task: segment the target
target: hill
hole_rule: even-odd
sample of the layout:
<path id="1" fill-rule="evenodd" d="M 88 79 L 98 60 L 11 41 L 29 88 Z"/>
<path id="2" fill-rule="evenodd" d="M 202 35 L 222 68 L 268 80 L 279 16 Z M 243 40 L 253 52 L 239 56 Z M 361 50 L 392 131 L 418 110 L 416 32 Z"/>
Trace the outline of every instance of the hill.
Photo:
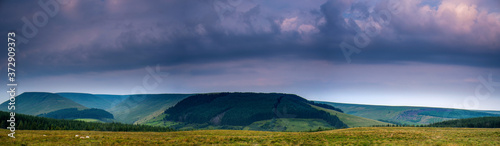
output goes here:
<path id="1" fill-rule="evenodd" d="M 376 120 L 390 123 L 404 125 L 404 124 L 411 125 L 420 125 L 434 123 L 448 120 L 479 117 L 496 116 L 500 116 L 500 115 L 490 113 L 475 111 L 458 109 L 440 108 L 423 107 L 401 106 L 391 106 L 371 105 L 353 104 L 339 103 L 329 102 L 317 101 L 315 102 L 331 105 L 335 107 L 339 108 L 348 114 Z"/>
<path id="2" fill-rule="evenodd" d="M 120 122 L 133 124 L 132 123 L 140 124 L 152 118 L 157 116 L 162 113 L 168 108 L 173 106 L 183 99 L 193 94 L 140 94 L 138 95 L 130 95 L 124 100 L 118 104 L 114 107 L 108 110 L 108 111 L 114 115 L 115 119 Z"/>
<path id="3" fill-rule="evenodd" d="M 500 117 L 481 117 L 477 118 L 472 118 L 462 119 L 452 120 L 435 123 L 429 125 L 427 126 L 434 127 L 458 127 L 477 128 L 500 128 Z"/>
<path id="4" fill-rule="evenodd" d="M 96 95 L 84 93 L 55 93 L 63 97 L 65 97 L 88 108 L 95 108 L 107 110 L 113 107 L 120 102 L 124 100 L 127 96 L 115 95 Z"/>
<path id="5" fill-rule="evenodd" d="M 293 129 L 294 123 L 301 123 L 314 124 L 304 127 L 311 129 L 319 124 L 333 128 L 338 128 L 347 127 L 338 117 L 321 110 L 316 109 L 310 106 L 309 101 L 299 96 L 289 94 L 269 93 L 211 93 L 207 94 L 199 94 L 191 96 L 179 102 L 179 103 L 165 111 L 163 120 L 168 121 L 177 122 L 177 128 L 187 127 L 202 128 L 235 129 L 251 129 L 257 125 L 262 126 L 254 130 L 271 129 L 281 129 L 281 131 L 287 131 L 287 129 Z M 288 119 L 286 125 L 276 124 L 277 120 Z M 305 124 L 296 124 L 300 126 Z"/>
<path id="6" fill-rule="evenodd" d="M 106 111 L 105 110 L 92 108 L 93 109 L 87 109 L 79 110 L 75 108 L 70 108 L 66 109 L 63 109 L 44 114 L 37 115 L 37 116 L 42 117 L 44 117 L 56 119 L 96 119 L 102 121 L 107 121 L 114 118 L 112 114 Z"/>
<path id="7" fill-rule="evenodd" d="M 84 109 L 88 108 L 69 99 L 53 93 L 37 92 L 24 92 L 24 93 L 16 97 L 15 112 L 24 114 L 33 115 L 37 115 L 54 111 L 62 109 L 71 108 Z M 0 105 L 0 110 L 5 111 L 7 110 L 8 100 Z"/>

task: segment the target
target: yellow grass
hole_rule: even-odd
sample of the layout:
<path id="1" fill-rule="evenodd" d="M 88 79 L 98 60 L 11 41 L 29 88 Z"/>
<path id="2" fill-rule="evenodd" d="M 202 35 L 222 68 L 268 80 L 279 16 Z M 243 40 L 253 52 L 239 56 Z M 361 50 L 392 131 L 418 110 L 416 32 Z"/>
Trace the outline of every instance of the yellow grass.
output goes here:
<path id="1" fill-rule="evenodd" d="M 257 144 L 272 145 L 276 144 L 287 145 L 311 144 L 316 145 L 344 145 L 348 144 L 363 145 L 384 145 L 388 144 L 405 145 L 500 145 L 500 129 L 445 128 L 395 127 L 368 127 L 366 128 L 353 128 L 319 132 L 273 132 L 226 130 L 211 130 L 168 132 L 110 132 L 88 131 L 69 131 L 47 130 L 17 130 L 15 139 L 6 136 L 10 132 L 6 130 L 0 130 L 0 145 L 107 145 L 161 145 L 184 144 L 211 144 L 252 145 Z M 91 138 L 80 138 L 80 136 L 88 136 Z M 79 138 L 74 136 L 79 134 Z"/>

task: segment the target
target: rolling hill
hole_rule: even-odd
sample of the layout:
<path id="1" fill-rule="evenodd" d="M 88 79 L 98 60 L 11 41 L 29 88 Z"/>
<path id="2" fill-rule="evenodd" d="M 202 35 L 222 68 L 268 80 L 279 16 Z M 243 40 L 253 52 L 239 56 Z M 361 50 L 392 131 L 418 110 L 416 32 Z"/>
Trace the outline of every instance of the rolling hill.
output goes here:
<path id="1" fill-rule="evenodd" d="M 63 97 L 65 97 L 72 100 L 73 101 L 82 105 L 89 108 L 95 108 L 102 109 L 106 110 L 111 108 L 124 99 L 123 97 L 118 95 L 116 96 L 100 96 L 91 94 L 83 93 L 55 93 Z M 114 101 L 118 101 L 119 102 L 114 102 Z"/>
<path id="2" fill-rule="evenodd" d="M 337 103 L 331 102 L 315 101 L 321 103 L 328 104 L 341 109 L 347 114 L 353 115 L 357 116 L 376 120 L 390 123 L 397 124 L 419 125 L 440 122 L 448 120 L 479 117 L 494 116 L 500 116 L 500 115 L 484 112 L 475 111 L 458 109 L 440 108 L 423 107 L 401 106 L 392 106 L 370 105 L 355 104 Z"/>
<path id="3" fill-rule="evenodd" d="M 26 92 L 21 94 L 16 97 L 15 112 L 24 114 L 33 115 L 37 115 L 54 111 L 62 109 L 71 108 L 84 109 L 88 108 L 69 99 L 53 93 L 37 92 Z M 8 107 L 9 100 L 0 105 L 0 110 L 4 111 L 8 110 L 7 105 Z"/>
<path id="4" fill-rule="evenodd" d="M 110 104 L 109 108 L 107 109 L 109 109 L 116 106 L 117 105 L 129 97 L 129 95 L 118 95 L 102 94 L 93 94 L 93 95 L 101 98 L 109 102 Z M 106 108 L 105 110 L 107 110 Z"/>
<path id="5" fill-rule="evenodd" d="M 128 95 L 112 95 L 77 93 L 60 93 L 26 92 L 16 97 L 16 112 L 25 114 L 67 119 L 94 120 L 109 122 L 114 121 L 131 124 L 142 124 L 158 126 L 171 126 L 178 129 L 235 129 L 277 131 L 305 131 L 320 128 L 365 127 L 376 125 L 398 124 L 403 125 L 424 125 L 449 120 L 482 117 L 500 117 L 499 111 L 477 111 L 456 109 L 403 106 L 388 106 L 351 104 L 316 101 L 309 101 L 297 95 L 276 93 L 217 93 L 195 94 L 150 94 Z M 93 116 L 87 116 L 87 111 L 97 111 L 88 107 L 104 109 Z M 4 106 L 0 110 L 6 111 L 8 102 L 4 102 L 0 106 Z"/>
<path id="6" fill-rule="evenodd" d="M 211 93 L 207 94 L 199 94 L 191 96 L 181 101 L 177 104 L 164 112 L 162 120 L 165 122 L 173 122 L 173 127 L 180 129 L 187 127 L 198 129 L 202 128 L 227 129 L 269 130 L 276 131 L 282 131 L 299 130 L 303 131 L 323 126 L 323 128 L 342 128 L 347 126 L 335 116 L 321 110 L 316 109 L 310 106 L 309 101 L 301 97 L 290 94 L 268 93 Z M 302 126 L 300 129 L 296 126 Z"/>
<path id="7" fill-rule="evenodd" d="M 141 94 L 139 95 L 130 95 L 123 101 L 112 108 L 108 110 L 111 114 L 112 113 L 117 121 L 125 123 L 130 123 L 141 124 L 146 121 L 152 118 L 157 116 L 162 113 L 168 108 L 173 106 L 183 99 L 193 94 Z"/>
<path id="8" fill-rule="evenodd" d="M 91 108 L 103 109 L 113 114 L 113 117 L 115 117 L 116 121 L 130 124 L 134 123 L 139 124 L 162 113 L 167 109 L 188 96 L 193 94 L 152 94 L 130 95 L 114 95 L 78 93 L 55 93 L 33 92 L 26 92 L 16 97 L 16 112 L 25 114 L 34 115 L 48 114 L 56 117 L 61 116 L 65 117 L 68 115 L 53 115 L 56 113 L 60 114 L 61 111 L 53 113 L 50 113 L 59 110 L 71 108 L 75 108 L 79 110 Z M 0 110 L 7 111 L 8 102 L 4 102 Z M 91 118 L 95 120 L 100 118 Z"/>

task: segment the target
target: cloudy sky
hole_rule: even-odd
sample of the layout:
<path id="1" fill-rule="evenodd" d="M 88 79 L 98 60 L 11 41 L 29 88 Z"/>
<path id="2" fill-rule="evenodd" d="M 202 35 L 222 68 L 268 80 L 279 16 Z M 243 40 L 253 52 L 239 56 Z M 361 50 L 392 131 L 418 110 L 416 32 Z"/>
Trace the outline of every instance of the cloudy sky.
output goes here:
<path id="1" fill-rule="evenodd" d="M 196 93 L 230 91 L 253 92 L 275 92 L 296 94 L 308 99 L 337 102 L 390 105 L 410 105 L 490 110 L 500 110 L 500 2 L 496 0 L 410 0 L 400 1 L 378 0 L 292 0 L 201 0 L 135 1 L 106 0 L 70 1 L 43 0 L 39 1 L 0 1 L 0 27 L 2 34 L 15 30 L 17 42 L 17 75 L 19 92 L 39 91 L 52 92 L 81 92 L 101 94 L 178 93 Z M 2 63 L 0 67 L 5 73 L 7 63 Z M 1 60 L 7 60 L 7 55 L 1 55 Z M 7 83 L 7 78 L 2 78 L 3 83 Z M 8 95 L 4 94 L 2 98 L 6 100 Z"/>

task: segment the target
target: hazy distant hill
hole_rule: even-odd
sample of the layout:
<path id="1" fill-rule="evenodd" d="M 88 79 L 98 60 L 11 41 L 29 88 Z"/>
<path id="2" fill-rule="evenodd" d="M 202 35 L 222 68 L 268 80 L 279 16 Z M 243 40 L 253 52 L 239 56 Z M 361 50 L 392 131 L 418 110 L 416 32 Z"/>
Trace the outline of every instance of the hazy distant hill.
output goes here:
<path id="1" fill-rule="evenodd" d="M 110 112 L 115 116 L 115 120 L 125 123 L 137 123 L 139 124 L 152 118 L 160 114 L 168 108 L 174 106 L 178 102 L 193 94 L 142 94 L 138 95 L 130 95 L 124 100 L 118 104 L 114 107 L 108 110 Z"/>
<path id="2" fill-rule="evenodd" d="M 308 129 L 319 128 L 316 126 L 325 126 L 322 128 L 338 128 L 347 127 L 338 117 L 321 110 L 316 109 L 310 106 L 309 101 L 301 97 L 290 94 L 268 93 L 211 93 L 209 94 L 199 94 L 191 96 L 183 100 L 174 106 L 165 111 L 163 120 L 169 122 L 175 122 L 174 127 L 181 129 L 187 127 L 197 128 L 238 129 L 282 131 L 286 131 L 292 129 L 304 131 Z M 293 126 L 302 126 L 301 130 Z"/>
<path id="3" fill-rule="evenodd" d="M 115 95 L 96 95 L 84 93 L 55 93 L 59 95 L 67 98 L 86 107 L 91 108 L 105 109 L 106 110 L 111 108 L 120 102 L 124 100 L 127 96 Z"/>
<path id="4" fill-rule="evenodd" d="M 339 103 L 318 101 L 316 102 L 328 104 L 339 108 L 348 114 L 367 118 L 381 121 L 399 124 L 408 124 L 412 125 L 417 124 L 427 124 L 439 122 L 448 120 L 479 117 L 494 116 L 500 116 L 500 115 L 484 112 L 457 109 L 437 108 L 423 107 L 401 106 L 389 106 L 371 105 L 353 104 Z"/>
<path id="5" fill-rule="evenodd" d="M 105 110 L 111 109 L 111 108 L 116 106 L 117 105 L 122 102 L 130 96 L 128 95 L 118 95 L 102 94 L 94 94 L 94 95 L 103 99 L 109 102 L 110 104 L 110 108 L 109 108 Z"/>
<path id="6" fill-rule="evenodd" d="M 37 92 L 26 92 L 16 97 L 15 110 L 16 113 L 19 113 L 31 115 L 37 115 L 54 111 L 62 109 L 71 108 L 84 109 L 88 108 L 69 99 L 53 93 Z M 4 111 L 8 111 L 7 105 L 8 107 L 9 100 L 0 105 L 0 110 Z"/>

